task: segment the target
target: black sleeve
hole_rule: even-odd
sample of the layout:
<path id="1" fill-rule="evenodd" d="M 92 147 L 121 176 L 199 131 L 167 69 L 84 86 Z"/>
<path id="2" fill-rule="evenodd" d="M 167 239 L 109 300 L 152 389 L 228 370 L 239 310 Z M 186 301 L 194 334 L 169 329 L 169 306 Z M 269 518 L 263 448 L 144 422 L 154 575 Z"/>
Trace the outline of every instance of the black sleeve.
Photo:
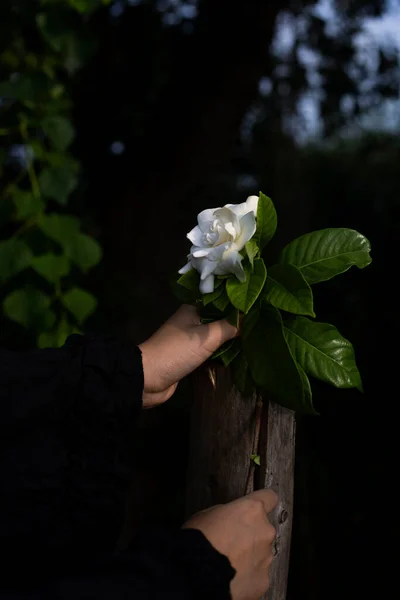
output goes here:
<path id="1" fill-rule="evenodd" d="M 75 336 L 70 337 L 63 348 L 35 351 L 23 354 L 0 350 L 0 540 L 3 550 L 0 598 L 6 600 L 16 598 L 74 600 L 149 600 L 163 597 L 178 600 L 212 598 L 223 600 L 230 597 L 228 584 L 235 574 L 227 558 L 219 554 L 199 531 L 147 532 L 126 552 L 117 556 L 113 552 L 124 519 L 126 498 L 131 479 L 132 457 L 130 451 L 134 423 L 142 407 L 143 373 L 140 349 L 108 337 Z"/>
<path id="2" fill-rule="evenodd" d="M 7 565 L 35 562 L 39 565 L 57 563 L 69 552 L 79 561 L 80 557 L 99 555 L 115 546 L 125 514 L 126 493 L 131 482 L 132 459 L 129 449 L 134 423 L 142 408 L 143 372 L 140 349 L 135 346 L 108 337 L 72 335 L 63 348 L 38 350 L 21 354 L 0 350 L 0 539 L 2 547 L 7 549 Z"/>
<path id="3" fill-rule="evenodd" d="M 42 600 L 156 600 L 163 598 L 174 600 L 230 600 L 230 582 L 235 575 L 235 571 L 226 557 L 216 551 L 199 531 L 186 529 L 175 532 L 146 534 L 142 539 L 137 541 L 134 548 L 124 554 L 97 566 L 91 571 L 60 579 L 47 587 L 43 594 L 36 596 Z"/>

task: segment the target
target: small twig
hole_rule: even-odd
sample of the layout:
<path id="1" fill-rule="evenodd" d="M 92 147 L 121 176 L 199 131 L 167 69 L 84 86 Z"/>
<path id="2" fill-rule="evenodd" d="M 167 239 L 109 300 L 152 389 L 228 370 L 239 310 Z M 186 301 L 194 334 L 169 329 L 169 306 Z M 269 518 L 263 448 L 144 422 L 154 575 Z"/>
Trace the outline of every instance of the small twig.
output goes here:
<path id="1" fill-rule="evenodd" d="M 263 403 L 262 399 L 259 395 L 257 398 L 255 416 L 255 429 L 252 454 L 258 454 L 259 446 L 261 423 L 261 417 L 262 415 Z M 249 472 L 246 486 L 245 495 L 246 495 L 254 491 L 254 483 L 255 465 L 253 460 L 249 468 Z"/>

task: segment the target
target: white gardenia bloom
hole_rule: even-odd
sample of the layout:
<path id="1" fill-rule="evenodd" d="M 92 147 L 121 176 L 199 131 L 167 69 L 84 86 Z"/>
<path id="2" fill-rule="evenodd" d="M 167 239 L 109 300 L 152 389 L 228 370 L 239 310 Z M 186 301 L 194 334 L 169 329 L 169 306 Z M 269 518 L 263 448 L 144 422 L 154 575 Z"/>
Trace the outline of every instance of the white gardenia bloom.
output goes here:
<path id="1" fill-rule="evenodd" d="M 182 275 L 194 267 L 200 274 L 200 290 L 202 294 L 214 292 L 214 276 L 233 273 L 240 281 L 245 281 L 245 274 L 241 263 L 243 259 L 240 252 L 248 241 L 252 238 L 256 230 L 256 217 L 258 202 L 258 196 L 249 196 L 245 202 L 237 205 L 228 204 L 221 208 L 207 209 L 198 214 L 198 225 L 191 230 L 187 235 L 192 244 L 187 264 L 178 272 Z"/>

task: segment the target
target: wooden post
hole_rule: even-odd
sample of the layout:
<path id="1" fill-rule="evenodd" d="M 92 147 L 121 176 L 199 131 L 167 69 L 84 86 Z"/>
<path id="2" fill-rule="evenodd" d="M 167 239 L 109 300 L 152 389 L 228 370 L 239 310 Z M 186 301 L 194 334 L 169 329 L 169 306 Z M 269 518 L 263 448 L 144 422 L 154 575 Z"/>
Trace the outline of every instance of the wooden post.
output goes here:
<path id="1" fill-rule="evenodd" d="M 194 403 L 192 413 L 191 440 L 187 492 L 187 514 L 241 497 L 248 491 L 252 477 L 251 454 L 259 453 L 261 462 L 255 473 L 254 489 L 265 487 L 272 488 L 279 494 L 279 505 L 270 519 L 277 531 L 275 546 L 275 558 L 270 571 L 270 588 L 265 598 L 269 600 L 285 600 L 289 565 L 293 503 L 295 427 L 294 413 L 270 402 L 265 402 L 260 421 L 256 395 L 244 398 L 234 386 L 229 369 L 213 364 L 200 369 L 194 377 Z M 255 440 L 258 436 L 258 424 L 260 428 L 259 451 L 255 453 Z"/>

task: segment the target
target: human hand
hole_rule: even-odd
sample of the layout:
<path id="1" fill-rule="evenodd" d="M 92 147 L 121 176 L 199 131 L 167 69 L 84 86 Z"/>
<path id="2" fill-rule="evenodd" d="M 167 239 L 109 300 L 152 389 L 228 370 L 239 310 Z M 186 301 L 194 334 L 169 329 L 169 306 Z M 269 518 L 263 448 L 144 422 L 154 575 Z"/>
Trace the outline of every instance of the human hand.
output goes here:
<path id="1" fill-rule="evenodd" d="M 272 545 L 276 533 L 267 516 L 277 506 L 277 495 L 271 490 L 259 490 L 237 500 L 224 505 L 219 505 L 196 514 L 185 523 L 184 528 L 197 529 L 201 531 L 217 551 L 229 558 L 232 567 L 236 570 L 236 574 L 231 583 L 231 592 L 232 600 L 259 600 L 269 587 L 269 568 L 273 560 Z"/>
<path id="2" fill-rule="evenodd" d="M 209 358 L 222 344 L 238 335 L 238 330 L 225 319 L 206 324 L 201 324 L 199 315 L 195 307 L 188 305 L 182 305 L 174 315 L 165 323 L 146 341 L 138 346 L 142 353 L 144 377 L 143 407 L 148 408 L 163 403 L 173 395 L 180 380 L 193 371 Z"/>

